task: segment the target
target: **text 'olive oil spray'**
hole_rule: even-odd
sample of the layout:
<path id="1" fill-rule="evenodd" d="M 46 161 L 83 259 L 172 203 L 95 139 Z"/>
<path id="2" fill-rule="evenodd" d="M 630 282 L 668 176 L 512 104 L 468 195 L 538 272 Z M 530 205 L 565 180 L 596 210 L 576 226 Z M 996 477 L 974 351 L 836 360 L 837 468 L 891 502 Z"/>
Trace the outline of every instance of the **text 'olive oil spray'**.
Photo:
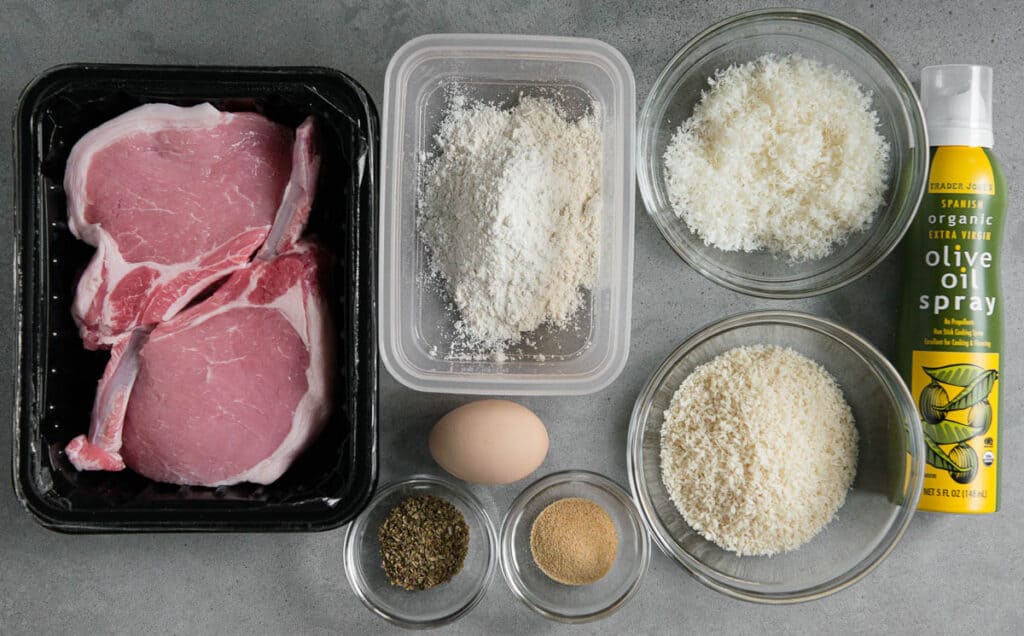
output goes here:
<path id="1" fill-rule="evenodd" d="M 926 445 L 926 470 L 919 510 L 957 513 L 989 513 L 998 510 L 1000 461 L 998 434 L 1001 423 L 999 400 L 1002 334 L 999 259 L 1001 233 L 1006 207 L 1006 190 L 1001 170 L 992 152 L 992 69 L 984 66 L 948 65 L 925 67 L 921 73 L 921 99 L 931 144 L 929 184 L 914 222 L 904 241 L 905 266 L 898 336 L 898 366 L 918 404 Z"/>

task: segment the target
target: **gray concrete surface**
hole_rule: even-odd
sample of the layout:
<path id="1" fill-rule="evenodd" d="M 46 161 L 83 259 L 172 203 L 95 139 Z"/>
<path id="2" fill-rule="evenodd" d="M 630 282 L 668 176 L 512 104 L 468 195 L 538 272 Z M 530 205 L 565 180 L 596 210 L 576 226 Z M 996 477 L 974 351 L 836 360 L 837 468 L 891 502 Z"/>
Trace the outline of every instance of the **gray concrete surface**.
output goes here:
<path id="1" fill-rule="evenodd" d="M 1018 633 L 1024 623 L 1024 441 L 1019 424 L 1024 373 L 1020 283 L 1024 278 L 1022 202 L 1024 198 L 1024 5 L 1011 2 L 879 2 L 806 2 L 861 27 L 885 47 L 914 81 L 923 65 L 944 62 L 981 62 L 995 67 L 997 149 L 1003 160 L 1012 198 L 1003 259 L 1007 324 L 1003 394 L 1004 493 L 1002 513 L 979 518 L 918 514 L 896 552 L 861 584 L 828 599 L 798 606 L 764 607 L 728 600 L 698 583 L 657 552 L 639 594 L 623 610 L 602 622 L 569 629 L 543 620 L 513 598 L 499 576 L 480 607 L 448 630 L 454 633 L 668 633 Z M 660 68 L 689 37 L 717 20 L 758 5 L 753 2 L 488 2 L 484 0 L 284 3 L 135 2 L 116 0 L 80 2 L 0 1 L 0 112 L 11 117 L 20 89 L 46 67 L 67 62 L 94 61 L 182 64 L 323 65 L 350 72 L 380 103 L 385 67 L 392 53 L 410 37 L 431 32 L 462 31 L 556 34 L 596 37 L 619 48 L 633 66 L 641 103 Z M 342 531 L 305 535 L 61 536 L 39 527 L 21 507 L 9 485 L 11 431 L 0 425 L 0 530 L 0 633 L 367 633 L 393 630 L 361 606 L 346 583 L 341 561 Z M 542 471 L 579 467 L 600 471 L 625 484 L 624 442 L 631 405 L 649 373 L 680 340 L 706 322 L 743 310 L 764 307 L 799 308 L 835 318 L 891 353 L 899 262 L 893 257 L 867 277 L 841 291 L 803 302 L 757 301 L 715 286 L 684 265 L 671 251 L 638 205 L 632 349 L 626 371 L 610 388 L 592 397 L 524 399 L 549 425 L 552 448 Z M 380 384 L 382 481 L 388 481 L 418 470 L 435 470 L 425 448 L 425 435 L 434 418 L 465 399 L 407 391 L 384 373 Z M 3 422 L 10 422 L 14 338 L 11 278 L 12 245 L 10 217 L 0 225 L 0 280 Z M 0 201 L 10 206 L 12 182 L 9 126 L 0 126 Z M 477 489 L 494 517 L 501 517 L 519 487 Z"/>

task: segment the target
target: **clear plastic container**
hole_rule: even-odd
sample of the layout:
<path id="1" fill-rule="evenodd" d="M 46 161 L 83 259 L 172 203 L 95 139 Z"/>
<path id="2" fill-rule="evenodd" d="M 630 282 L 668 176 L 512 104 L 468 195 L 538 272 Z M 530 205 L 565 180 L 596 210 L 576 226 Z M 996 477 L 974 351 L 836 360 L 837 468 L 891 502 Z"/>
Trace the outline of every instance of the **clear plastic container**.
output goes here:
<path id="1" fill-rule="evenodd" d="M 516 395 L 585 394 L 603 389 L 617 377 L 628 359 L 633 266 L 635 85 L 632 71 L 621 54 L 606 43 L 583 38 L 454 34 L 423 36 L 412 40 L 397 51 L 386 70 L 382 154 L 379 303 L 381 356 L 388 370 L 403 384 L 422 391 Z M 598 282 L 585 299 L 571 329 L 539 328 L 525 339 L 532 344 L 511 346 L 500 361 L 450 359 L 457 313 L 451 308 L 440 285 L 428 280 L 428 255 L 417 228 L 419 180 L 423 154 L 430 152 L 450 93 L 454 86 L 465 98 L 512 107 L 523 96 L 544 96 L 555 100 L 570 117 L 588 115 L 596 103 L 603 137 L 601 232 Z"/>

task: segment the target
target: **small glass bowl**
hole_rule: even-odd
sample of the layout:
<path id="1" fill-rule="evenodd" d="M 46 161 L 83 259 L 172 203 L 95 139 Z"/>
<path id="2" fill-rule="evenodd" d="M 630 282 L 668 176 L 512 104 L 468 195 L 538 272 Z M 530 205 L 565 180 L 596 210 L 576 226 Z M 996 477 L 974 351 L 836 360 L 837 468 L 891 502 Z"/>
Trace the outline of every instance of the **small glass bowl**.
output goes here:
<path id="1" fill-rule="evenodd" d="M 904 533 L 916 509 L 924 475 L 924 443 L 915 402 L 898 373 L 876 348 L 849 330 L 827 320 L 798 312 L 766 311 L 730 317 L 691 336 L 659 366 L 638 398 L 631 417 L 627 451 L 627 465 L 632 491 L 658 547 L 705 585 L 735 598 L 764 603 L 794 603 L 823 597 L 852 585 L 869 573 L 889 554 Z M 680 384 L 696 367 L 735 347 L 760 344 L 789 347 L 820 363 L 835 377 L 852 409 L 859 435 L 857 474 L 842 508 L 820 534 L 798 549 L 770 557 L 740 556 L 722 549 L 693 530 L 676 508 L 662 482 L 660 454 L 663 416 Z"/>
<path id="2" fill-rule="evenodd" d="M 897 245 L 913 220 L 927 180 L 929 149 L 922 110 L 913 87 L 892 59 L 864 33 L 836 19 L 815 12 L 799 10 L 764 10 L 741 14 L 714 25 L 691 40 L 671 59 L 654 84 L 638 119 L 637 177 L 646 209 L 671 247 L 685 262 L 714 282 L 743 293 L 770 298 L 796 298 L 825 293 L 847 284 L 876 267 Z M 769 252 L 728 252 L 706 244 L 674 211 L 666 189 L 663 157 L 675 131 L 691 115 L 715 71 L 754 60 L 767 53 L 784 55 L 794 53 L 846 71 L 871 94 L 872 107 L 878 115 L 880 132 L 889 143 L 888 190 L 870 228 L 857 232 L 825 258 L 797 263 Z"/>
<path id="3" fill-rule="evenodd" d="M 650 555 L 649 540 L 641 516 L 629 494 L 617 484 L 605 477 L 588 471 L 572 470 L 549 474 L 528 486 L 513 502 L 502 524 L 500 560 L 502 572 L 509 587 L 526 605 L 547 618 L 569 623 L 582 623 L 605 617 L 620 608 L 637 590 L 649 564 Z M 530 544 L 531 529 L 536 517 L 550 504 L 566 497 L 578 497 L 588 499 L 600 505 L 612 518 L 619 536 L 618 554 L 610 571 L 600 580 L 590 585 L 572 586 L 556 582 L 543 573 L 533 560 Z"/>
<path id="4" fill-rule="evenodd" d="M 416 629 L 437 627 L 456 620 L 470 611 L 482 600 L 495 571 L 497 538 L 494 526 L 479 500 L 463 487 L 443 479 L 425 475 L 415 475 L 407 479 L 384 487 L 371 501 L 366 509 L 348 528 L 344 541 L 345 573 L 352 588 L 363 603 L 376 614 L 399 626 Z M 447 500 L 462 512 L 469 527 L 470 537 L 468 551 L 462 570 L 446 583 L 424 591 L 409 591 L 391 584 L 382 568 L 378 529 L 392 508 L 409 496 L 433 495 Z"/>

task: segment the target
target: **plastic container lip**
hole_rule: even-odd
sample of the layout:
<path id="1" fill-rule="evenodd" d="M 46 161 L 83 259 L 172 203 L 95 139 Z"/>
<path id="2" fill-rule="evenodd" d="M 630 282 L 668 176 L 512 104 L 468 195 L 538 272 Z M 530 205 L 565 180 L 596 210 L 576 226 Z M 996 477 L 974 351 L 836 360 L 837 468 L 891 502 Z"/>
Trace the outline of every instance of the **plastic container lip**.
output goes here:
<path id="1" fill-rule="evenodd" d="M 858 28 L 824 13 L 805 9 L 760 9 L 741 13 L 715 23 L 694 36 L 676 52 L 658 75 L 641 109 L 638 119 L 637 160 L 637 179 L 644 206 L 675 253 L 692 268 L 708 279 L 731 290 L 757 297 L 777 299 L 803 298 L 824 294 L 843 287 L 869 273 L 895 249 L 911 224 L 924 193 L 927 176 L 929 143 L 923 112 L 912 84 L 890 55 L 873 39 Z M 807 27 L 824 29 L 853 40 L 889 75 L 906 103 L 901 117 L 914 136 L 914 144 L 907 154 L 914 164 L 914 193 L 904 202 L 902 215 L 878 241 L 880 247 L 871 248 L 871 258 L 852 271 L 830 276 L 831 271 L 820 272 L 812 276 L 780 281 L 755 280 L 728 270 L 719 263 L 672 239 L 661 214 L 656 176 L 661 157 L 653 157 L 659 118 L 672 98 L 666 87 L 678 72 L 678 67 L 685 62 L 697 65 L 701 61 L 691 59 L 699 48 L 737 26 L 772 21 L 801 23 Z"/>
<path id="2" fill-rule="evenodd" d="M 631 312 L 635 191 L 634 162 L 635 84 L 629 64 L 618 51 L 606 43 L 587 38 L 482 34 L 433 34 L 414 38 L 401 47 L 390 60 L 385 78 L 382 145 L 380 251 L 383 256 L 379 273 L 380 301 L 380 356 L 386 368 L 403 384 L 416 390 L 465 394 L 566 395 L 593 393 L 609 385 L 623 371 L 628 355 Z M 583 349 L 580 358 L 591 354 L 587 364 L 570 369 L 565 362 L 518 363 L 516 370 L 498 363 L 453 361 L 429 357 L 423 336 L 424 322 L 412 318 L 421 268 L 411 274 L 402 257 L 411 249 L 421 252 L 423 248 L 415 230 L 416 202 L 410 192 L 417 186 L 416 171 L 402 161 L 417 150 L 417 138 L 434 133 L 424 124 L 423 96 L 448 81 L 472 80 L 524 89 L 536 85 L 578 87 L 570 70 L 557 75 L 531 75 L 527 68 L 553 64 L 598 70 L 613 88 L 606 94 L 590 94 L 606 114 L 602 129 L 604 144 L 602 232 L 615 234 L 614 245 L 600 251 L 601 271 L 595 293 L 602 293 L 605 311 L 587 316 L 600 323 L 600 334 Z M 439 62 L 449 64 L 442 78 L 412 94 L 407 87 L 419 64 Z M 503 72 L 481 74 L 474 69 L 498 64 Z"/>
<path id="3" fill-rule="evenodd" d="M 914 400 L 895 368 L 874 346 L 852 331 L 829 320 L 801 312 L 780 310 L 766 310 L 737 314 L 707 325 L 688 337 L 662 361 L 646 382 L 632 410 L 627 440 L 627 469 L 631 491 L 653 540 L 662 552 L 704 585 L 730 597 L 745 601 L 772 605 L 791 604 L 820 599 L 850 587 L 871 573 L 894 549 L 905 533 L 916 511 L 922 488 L 925 469 L 923 432 L 916 426 L 908 426 L 909 446 L 915 450 L 906 480 L 906 498 L 889 532 L 874 547 L 870 554 L 853 567 L 816 586 L 795 591 L 783 592 L 761 591 L 740 585 L 740 581 L 708 566 L 677 543 L 656 509 L 644 472 L 643 439 L 645 426 L 644 415 L 651 407 L 655 393 L 667 374 L 689 354 L 705 342 L 735 329 L 764 324 L 781 324 L 822 333 L 858 351 L 861 357 L 884 373 L 892 390 L 903 395 L 905 421 L 916 422 L 918 415 Z"/>
<path id="4" fill-rule="evenodd" d="M 41 72 L 22 90 L 13 122 L 15 200 L 13 269 L 16 316 L 12 482 L 18 501 L 44 528 L 65 533 L 324 531 L 343 525 L 365 507 L 376 487 L 378 468 L 377 435 L 376 297 L 376 191 L 379 124 L 375 104 L 359 84 L 340 71 L 322 67 L 266 67 L 139 65 L 78 63 L 59 65 Z M 53 332 L 56 314 L 70 322 L 70 311 L 63 304 L 73 286 L 63 286 L 54 269 L 85 265 L 71 261 L 94 249 L 74 240 L 77 256 L 53 250 L 53 241 L 69 242 L 62 206 L 56 217 L 46 218 L 55 204 L 54 148 L 78 139 L 41 137 L 42 124 L 55 128 L 62 122 L 42 121 L 48 101 L 56 97 L 73 105 L 75 91 L 139 102 L 160 101 L 189 104 L 212 100 L 245 107 L 260 106 L 260 100 L 282 100 L 274 109 L 281 112 L 301 92 L 303 108 L 288 113 L 287 120 L 320 107 L 329 119 L 329 132 L 359 143 L 336 155 L 334 168 L 343 171 L 344 191 L 349 236 L 337 238 L 349 257 L 337 268 L 356 271 L 343 289 L 350 302 L 334 320 L 352 343 L 352 358 L 338 359 L 339 377 L 347 375 L 344 403 L 335 402 L 339 414 L 348 410 L 352 424 L 338 435 L 347 436 L 344 461 L 312 476 L 318 494 L 301 501 L 290 501 L 272 486 L 250 488 L 258 494 L 249 500 L 224 489 L 203 489 L 199 498 L 173 493 L 195 490 L 163 484 L 159 496 L 145 502 L 111 506 L 96 502 L 96 492 L 59 492 L 53 486 L 68 465 L 52 439 L 71 430 L 59 404 L 55 410 L 63 420 L 43 434 L 40 427 L 55 407 L 52 389 L 59 378 L 82 370 L 55 368 L 54 350 L 66 346 L 83 352 L 78 336 Z M 338 162 L 338 156 L 351 157 L 359 161 Z M 98 373 L 90 383 L 90 403 Z M 346 121 L 345 132 L 335 126 Z"/>

